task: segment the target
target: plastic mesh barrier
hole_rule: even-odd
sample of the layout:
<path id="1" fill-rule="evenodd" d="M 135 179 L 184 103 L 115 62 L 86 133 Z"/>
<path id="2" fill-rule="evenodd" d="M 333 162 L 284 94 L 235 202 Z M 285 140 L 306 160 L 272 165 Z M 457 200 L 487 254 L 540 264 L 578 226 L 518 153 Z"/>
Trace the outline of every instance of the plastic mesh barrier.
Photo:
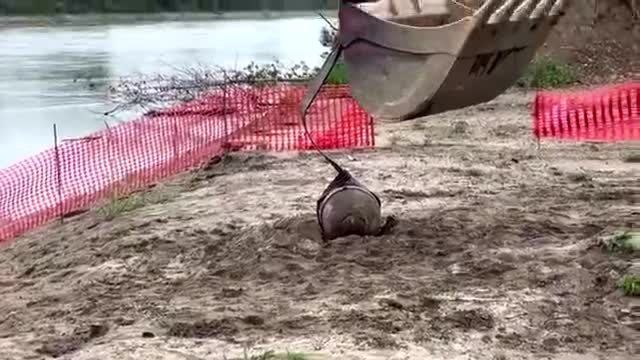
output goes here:
<path id="1" fill-rule="evenodd" d="M 311 148 L 301 125 L 299 110 L 305 88 L 301 86 L 285 85 L 255 87 L 244 85 L 233 85 L 214 91 L 196 100 L 159 111 L 150 112 L 135 120 L 77 139 L 65 140 L 56 148 L 52 148 L 15 164 L 0 171 L 0 241 L 17 236 L 62 215 L 73 213 L 103 199 L 136 190 L 169 176 L 177 174 L 230 150 L 257 149 L 280 151 L 287 150 L 307 150 Z M 374 145 L 373 120 L 350 96 L 346 86 L 325 86 L 310 109 L 308 120 L 309 130 L 318 145 L 326 149 L 369 147 Z"/>
<path id="2" fill-rule="evenodd" d="M 578 140 L 622 141 L 640 140 L 640 82 L 625 82 L 625 83 L 578 91 L 541 91 L 537 93 L 532 109 L 533 121 L 533 130 L 535 138 L 553 138 Z"/>

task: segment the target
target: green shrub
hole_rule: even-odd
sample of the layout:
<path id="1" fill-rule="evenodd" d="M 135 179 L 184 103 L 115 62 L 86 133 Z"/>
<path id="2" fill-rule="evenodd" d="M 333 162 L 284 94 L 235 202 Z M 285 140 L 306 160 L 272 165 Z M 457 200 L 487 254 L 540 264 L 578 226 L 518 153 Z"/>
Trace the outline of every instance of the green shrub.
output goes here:
<path id="1" fill-rule="evenodd" d="M 530 64 L 522 78 L 518 81 L 518 85 L 533 88 L 554 88 L 566 86 L 574 84 L 577 80 L 577 76 L 574 70 L 568 65 L 553 59 L 547 58 L 544 58 L 535 60 Z"/>
<path id="2" fill-rule="evenodd" d="M 327 79 L 326 83 L 331 84 L 338 85 L 347 84 L 348 82 L 346 68 L 344 63 L 338 62 L 334 67 L 330 73 Z"/>
<path id="3" fill-rule="evenodd" d="M 616 233 L 611 236 L 606 237 L 602 239 L 604 245 L 608 251 L 613 252 L 634 253 L 632 252 L 640 251 L 640 232 L 636 231 L 626 230 L 628 231 L 621 231 Z"/>

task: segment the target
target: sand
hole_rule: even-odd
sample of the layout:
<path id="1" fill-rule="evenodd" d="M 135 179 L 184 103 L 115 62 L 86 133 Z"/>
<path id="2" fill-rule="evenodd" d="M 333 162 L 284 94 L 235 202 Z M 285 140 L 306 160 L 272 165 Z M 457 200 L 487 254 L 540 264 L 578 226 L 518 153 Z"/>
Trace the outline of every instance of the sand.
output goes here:
<path id="1" fill-rule="evenodd" d="M 640 261 L 635 254 L 611 254 L 598 246 L 602 238 L 624 228 L 637 227 L 640 216 L 640 164 L 624 161 L 640 150 L 638 143 L 537 142 L 531 137 L 529 107 L 533 94 L 513 90 L 492 102 L 415 121 L 378 125 L 377 149 L 337 152 L 333 155 L 382 198 L 384 214 L 397 216 L 399 223 L 388 235 L 366 238 L 350 237 L 323 244 L 315 220 L 315 201 L 333 177 L 333 171 L 315 153 L 233 153 L 154 188 L 145 198 L 148 205 L 120 214 L 108 205 L 32 232 L 2 246 L 0 258 L 0 359 L 146 360 L 157 359 L 234 359 L 271 350 L 305 352 L 308 359 L 633 359 L 638 353 L 640 304 L 615 289 L 615 282 Z"/>

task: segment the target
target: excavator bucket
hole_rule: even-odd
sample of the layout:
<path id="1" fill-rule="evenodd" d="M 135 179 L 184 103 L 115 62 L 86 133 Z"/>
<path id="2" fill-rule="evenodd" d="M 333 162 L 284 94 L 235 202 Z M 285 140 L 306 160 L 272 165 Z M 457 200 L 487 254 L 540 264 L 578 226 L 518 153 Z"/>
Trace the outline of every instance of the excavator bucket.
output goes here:
<path id="1" fill-rule="evenodd" d="M 383 0 L 368 4 L 364 1 L 342 0 L 339 10 L 339 25 L 336 48 L 341 50 L 352 94 L 365 110 L 376 118 L 401 121 L 461 108 L 492 100 L 513 85 L 523 73 L 535 54 L 563 13 L 568 0 L 485 0 L 475 9 L 451 0 Z M 401 11 L 407 8 L 403 1 L 412 4 L 411 12 Z M 381 15 L 380 9 L 389 9 L 387 16 Z M 335 54 L 329 61 L 339 61 L 339 56 Z M 426 7 L 424 3 L 436 4 Z"/>

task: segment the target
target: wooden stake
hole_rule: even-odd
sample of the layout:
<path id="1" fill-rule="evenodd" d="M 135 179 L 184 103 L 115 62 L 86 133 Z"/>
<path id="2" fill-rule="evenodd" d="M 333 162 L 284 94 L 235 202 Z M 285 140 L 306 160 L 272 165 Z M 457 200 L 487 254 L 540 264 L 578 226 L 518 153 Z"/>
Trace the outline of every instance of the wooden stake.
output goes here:
<path id="1" fill-rule="evenodd" d="M 54 123 L 53 126 L 54 144 L 55 154 L 55 162 L 57 181 L 58 198 L 60 223 L 63 224 L 64 222 L 63 206 L 62 189 L 62 180 L 60 159 L 58 143 L 58 139 L 57 124 Z"/>

